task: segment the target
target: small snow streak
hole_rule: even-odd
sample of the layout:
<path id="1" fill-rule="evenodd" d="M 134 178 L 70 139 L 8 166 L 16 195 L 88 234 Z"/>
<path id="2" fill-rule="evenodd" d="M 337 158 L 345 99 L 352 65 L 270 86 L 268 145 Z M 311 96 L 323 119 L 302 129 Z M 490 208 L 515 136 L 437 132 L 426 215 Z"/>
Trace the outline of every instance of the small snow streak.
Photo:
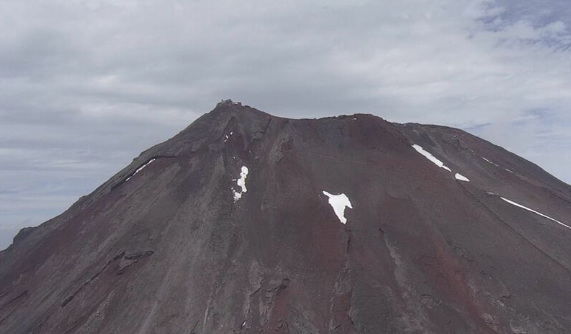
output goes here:
<path id="1" fill-rule="evenodd" d="M 424 150 L 420 145 L 415 144 L 411 146 L 416 150 L 416 151 L 424 156 L 429 160 L 439 167 L 451 172 L 451 169 L 444 165 L 444 163 L 435 157 L 430 153 Z"/>
<path id="2" fill-rule="evenodd" d="M 241 170 L 240 177 L 239 179 L 234 179 L 234 180 L 240 188 L 238 191 L 233 188 L 231 189 L 233 194 L 234 200 L 234 202 L 237 202 L 240 198 L 241 200 L 242 194 L 247 192 L 246 183 L 246 179 L 248 175 L 249 171 L 247 167 L 246 166 L 242 166 Z"/>
<path id="3" fill-rule="evenodd" d="M 464 176 L 458 173 L 456 173 L 455 176 L 456 179 L 460 181 L 469 182 L 470 182 L 470 180 Z"/>
<path id="4" fill-rule="evenodd" d="M 482 159 L 491 164 L 499 168 L 502 168 L 499 165 L 490 160 L 486 158 L 482 157 Z M 504 170 L 510 173 L 515 174 L 512 170 L 505 168 L 504 169 Z"/>
<path id="5" fill-rule="evenodd" d="M 246 183 L 245 185 L 247 175 L 248 175 L 249 170 L 248 169 L 245 165 L 241 168 L 240 179 L 237 180 L 237 185 L 241 187 L 242 192 L 247 192 Z"/>
<path id="6" fill-rule="evenodd" d="M 242 193 L 235 191 L 237 190 L 231 189 L 233 194 L 234 202 L 234 203 L 238 201 L 242 197 Z"/>
<path id="7" fill-rule="evenodd" d="M 137 169 L 132 175 L 128 177 L 125 181 L 128 181 L 134 176 L 141 171 L 150 164 L 156 160 L 157 159 L 151 159 L 151 160 L 142 166 Z"/>
<path id="8" fill-rule="evenodd" d="M 230 134 L 225 135 L 224 140 L 224 142 L 228 142 L 227 141 L 230 137 L 231 136 L 233 135 L 233 131 L 229 133 Z"/>
<path id="9" fill-rule="evenodd" d="M 482 159 L 491 164 L 497 167 L 501 167 L 499 165 L 486 158 L 482 157 Z"/>
<path id="10" fill-rule="evenodd" d="M 352 209 L 351 203 L 348 197 L 344 194 L 334 195 L 324 191 L 323 192 L 324 195 L 328 196 L 329 200 L 328 201 L 332 207 L 335 213 L 341 222 L 341 223 L 346 224 L 347 220 L 344 215 L 345 208 L 348 207 Z"/>
<path id="11" fill-rule="evenodd" d="M 517 203 L 503 197 L 500 197 L 502 200 L 510 204 L 523 209 L 534 213 L 540 216 L 548 219 L 555 222 L 560 225 L 565 227 L 569 229 L 571 229 L 571 226 L 569 226 L 555 219 L 543 214 L 539 212 L 529 208 Z"/>

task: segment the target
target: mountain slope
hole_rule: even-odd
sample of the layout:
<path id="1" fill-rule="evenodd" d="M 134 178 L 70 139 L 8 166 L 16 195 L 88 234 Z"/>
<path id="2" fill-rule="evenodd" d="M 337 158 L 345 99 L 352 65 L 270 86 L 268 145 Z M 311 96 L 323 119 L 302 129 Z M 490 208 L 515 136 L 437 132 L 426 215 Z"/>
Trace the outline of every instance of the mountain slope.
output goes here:
<path id="1" fill-rule="evenodd" d="M 524 159 L 460 130 L 436 126 L 392 124 L 372 115 L 359 115 L 311 120 L 293 120 L 276 117 L 227 100 L 171 139 L 148 150 L 90 195 L 82 198 L 66 212 L 36 228 L 23 230 L 8 249 L 0 254 L 0 333 L 501 333 L 567 333 L 571 323 L 571 224 L 571 188 Z"/>

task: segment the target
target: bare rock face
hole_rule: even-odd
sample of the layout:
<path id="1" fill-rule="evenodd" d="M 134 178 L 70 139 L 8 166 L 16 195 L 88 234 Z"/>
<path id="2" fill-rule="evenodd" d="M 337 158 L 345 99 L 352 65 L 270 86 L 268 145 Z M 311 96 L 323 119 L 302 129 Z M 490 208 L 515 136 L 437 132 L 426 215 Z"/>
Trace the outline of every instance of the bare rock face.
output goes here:
<path id="1" fill-rule="evenodd" d="M 0 334 L 59 334 L 120 333 L 124 334 L 198 333 L 516 333 L 521 334 L 570 333 L 571 322 L 571 188 L 529 162 L 463 131 L 437 126 L 393 124 L 368 114 L 311 120 L 293 120 L 276 117 L 226 100 L 173 138 L 146 151 L 114 177 L 59 216 L 38 227 L 21 232 L 11 247 L 0 253 Z"/>

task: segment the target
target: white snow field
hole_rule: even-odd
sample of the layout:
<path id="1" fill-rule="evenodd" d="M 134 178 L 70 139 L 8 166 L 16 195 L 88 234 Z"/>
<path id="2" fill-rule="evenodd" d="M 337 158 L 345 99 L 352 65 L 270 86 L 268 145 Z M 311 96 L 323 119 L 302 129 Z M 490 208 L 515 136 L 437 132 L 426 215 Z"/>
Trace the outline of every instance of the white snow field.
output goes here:
<path id="1" fill-rule="evenodd" d="M 424 156 L 429 160 L 439 167 L 451 172 L 451 169 L 444 165 L 444 163 L 435 157 L 430 153 L 424 150 L 420 145 L 414 144 L 412 146 L 416 151 Z"/>
<path id="2" fill-rule="evenodd" d="M 246 183 L 246 179 L 248 175 L 249 171 L 247 167 L 242 165 L 241 169 L 240 178 L 238 179 L 234 179 L 234 180 L 240 188 L 239 192 L 234 189 L 235 188 L 231 188 L 233 194 L 234 200 L 234 202 L 237 202 L 242 196 L 242 194 L 247 192 Z"/>
<path id="3" fill-rule="evenodd" d="M 523 209 L 531 212 L 555 222 L 560 225 L 565 227 L 571 230 L 571 226 L 569 226 L 557 220 L 539 212 L 524 206 L 520 204 L 510 200 L 503 197 L 501 197 L 502 200 L 510 204 Z"/>
<path id="4" fill-rule="evenodd" d="M 344 215 L 345 209 L 346 207 L 353 208 L 349 199 L 346 195 L 342 193 L 343 194 L 336 195 L 323 191 L 324 195 L 328 196 L 329 200 L 328 201 L 332 207 L 335 213 L 341 222 L 341 223 L 346 224 L 347 220 Z"/>
<path id="5" fill-rule="evenodd" d="M 457 173 L 456 172 L 455 177 L 456 179 L 460 181 L 466 182 L 470 182 L 470 180 L 466 177 L 461 174 Z"/>
<path id="6" fill-rule="evenodd" d="M 151 159 L 151 160 L 139 168 L 130 176 L 125 180 L 126 182 L 128 181 L 134 176 L 141 171 L 150 164 L 156 160 L 157 159 Z"/>

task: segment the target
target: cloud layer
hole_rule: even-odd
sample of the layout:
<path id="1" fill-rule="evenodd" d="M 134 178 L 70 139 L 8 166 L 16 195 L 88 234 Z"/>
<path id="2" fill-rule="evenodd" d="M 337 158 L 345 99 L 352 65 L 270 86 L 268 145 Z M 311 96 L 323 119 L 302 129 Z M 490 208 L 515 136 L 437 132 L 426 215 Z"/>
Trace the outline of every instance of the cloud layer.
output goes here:
<path id="1" fill-rule="evenodd" d="M 0 109 L 0 249 L 21 226 L 37 224 L 62 211 L 81 195 L 88 193 L 149 146 L 170 137 L 223 98 L 231 98 L 284 117 L 316 117 L 347 113 L 372 113 L 397 122 L 435 123 L 464 128 L 534 161 L 569 183 L 571 174 L 565 166 L 571 165 L 571 112 L 571 35 L 568 27 L 571 11 L 559 1 L 423 0 L 383 1 L 346 0 L 290 1 L 252 0 L 248 1 L 108 0 L 5 0 L 0 7 Z"/>

